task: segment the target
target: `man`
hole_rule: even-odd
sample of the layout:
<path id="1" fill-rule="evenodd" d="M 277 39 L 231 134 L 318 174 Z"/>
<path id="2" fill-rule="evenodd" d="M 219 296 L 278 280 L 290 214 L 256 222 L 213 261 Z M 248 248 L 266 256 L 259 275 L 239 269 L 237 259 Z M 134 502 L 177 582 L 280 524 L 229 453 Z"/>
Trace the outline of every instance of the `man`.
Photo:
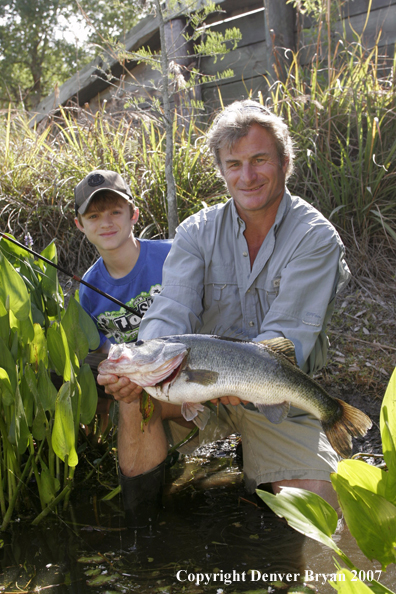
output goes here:
<path id="1" fill-rule="evenodd" d="M 349 272 L 343 257 L 343 245 L 333 226 L 315 209 L 300 198 L 290 196 L 285 184 L 293 169 L 293 148 L 287 125 L 255 101 L 234 102 L 217 117 L 208 135 L 208 142 L 232 199 L 227 202 L 201 211 L 180 224 L 164 269 L 163 288 L 141 325 L 139 339 L 186 333 L 213 333 L 258 341 L 279 337 L 289 338 L 294 344 L 298 365 L 305 371 L 312 374 L 325 364 L 327 348 L 325 329 L 333 310 L 336 291 L 348 280 Z M 212 419 L 200 436 L 200 440 L 214 439 L 236 431 L 242 433 L 245 483 L 251 492 L 260 484 L 270 484 L 276 494 L 282 486 L 295 486 L 316 492 L 337 508 L 337 500 L 329 479 L 338 459 L 321 430 L 319 422 L 306 412 L 293 408 L 281 425 L 273 425 L 251 405 L 244 405 L 237 397 L 221 398 L 220 420 Z M 122 421 L 119 446 L 120 465 L 123 474 L 130 477 L 138 492 L 140 480 L 162 466 L 168 446 L 167 432 L 176 435 L 176 424 L 166 421 L 173 417 L 180 417 L 180 408 L 156 402 L 156 413 L 145 433 L 141 434 L 137 398 L 142 390 L 125 378 L 99 375 L 99 380 L 119 401 Z"/>

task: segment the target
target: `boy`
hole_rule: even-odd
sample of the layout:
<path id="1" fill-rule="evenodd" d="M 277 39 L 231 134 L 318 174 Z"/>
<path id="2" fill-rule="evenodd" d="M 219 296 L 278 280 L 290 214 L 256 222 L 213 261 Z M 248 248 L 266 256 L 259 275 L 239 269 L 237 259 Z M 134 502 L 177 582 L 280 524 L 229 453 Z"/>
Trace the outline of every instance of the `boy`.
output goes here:
<path id="1" fill-rule="evenodd" d="M 84 285 L 80 286 L 79 296 L 81 305 L 96 323 L 100 337 L 100 345 L 96 351 L 89 354 L 86 360 L 96 377 L 98 364 L 108 353 L 111 343 L 136 342 L 141 319 L 151 304 L 155 295 L 161 291 L 162 266 L 172 244 L 169 240 L 155 241 L 135 239 L 133 231 L 139 215 L 139 211 L 135 204 L 129 187 L 118 173 L 105 170 L 97 170 L 87 175 L 75 188 L 75 223 L 97 249 L 101 256 L 84 275 L 83 279 L 136 310 L 136 315 L 116 305 L 111 301 Z M 110 401 L 101 387 L 97 385 L 99 398 L 97 409 L 102 433 L 107 428 Z"/>
<path id="2" fill-rule="evenodd" d="M 97 249 L 101 256 L 85 274 L 83 279 L 119 300 L 137 311 L 139 315 L 135 315 L 117 306 L 111 301 L 82 284 L 79 292 L 81 305 L 93 319 L 97 325 L 100 336 L 100 345 L 96 352 L 108 353 L 111 343 L 132 342 L 136 340 L 141 319 L 153 301 L 153 297 L 161 291 L 162 267 L 171 246 L 170 240 L 154 241 L 134 238 L 133 230 L 139 215 L 139 211 L 135 204 L 129 187 L 118 173 L 105 170 L 97 170 L 87 175 L 75 188 L 75 223 Z"/>

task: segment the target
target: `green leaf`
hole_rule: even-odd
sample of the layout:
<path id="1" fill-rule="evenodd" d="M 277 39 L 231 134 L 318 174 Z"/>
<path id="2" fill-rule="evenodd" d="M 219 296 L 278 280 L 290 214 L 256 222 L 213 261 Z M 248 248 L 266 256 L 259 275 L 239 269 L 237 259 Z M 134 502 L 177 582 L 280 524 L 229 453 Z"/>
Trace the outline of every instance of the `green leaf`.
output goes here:
<path id="1" fill-rule="evenodd" d="M 39 364 L 38 381 L 38 389 L 39 399 L 42 407 L 44 411 L 55 411 L 55 406 L 57 395 L 57 391 L 54 385 L 51 380 L 48 372 L 44 364 L 41 360 Z"/>
<path id="2" fill-rule="evenodd" d="M 331 476 L 332 484 L 336 491 L 348 528 L 362 551 L 370 560 L 377 559 L 384 569 L 391 563 L 396 562 L 396 506 L 380 495 L 356 485 L 351 484 L 343 477 L 334 472 Z"/>
<path id="3" fill-rule="evenodd" d="M 10 310 L 9 315 L 10 328 L 17 331 L 19 339 L 20 344 L 24 346 L 25 345 L 34 338 L 34 330 L 32 320 L 30 314 L 25 320 L 19 320 L 14 314 L 12 310 Z"/>
<path id="4" fill-rule="evenodd" d="M 80 369 L 77 379 L 81 388 L 82 395 L 81 398 L 80 422 L 86 425 L 90 423 L 94 416 L 97 408 L 98 397 L 96 383 L 90 367 L 88 364 L 83 364 Z"/>
<path id="5" fill-rule="evenodd" d="M 382 446 L 384 458 L 386 462 L 389 474 L 388 480 L 390 489 L 392 488 L 396 494 L 396 370 L 395 368 L 390 380 L 382 403 L 380 415 L 380 426 L 382 441 Z"/>
<path id="6" fill-rule="evenodd" d="M 39 265 L 43 272 L 43 273 L 40 285 L 42 292 L 45 298 L 47 312 L 50 317 L 57 315 L 59 306 L 60 308 L 63 304 L 63 294 L 58 281 L 57 270 L 55 267 L 40 260 Z M 57 253 L 55 244 L 53 240 L 40 254 L 57 265 Z"/>
<path id="7" fill-rule="evenodd" d="M 37 370 L 41 361 L 47 368 L 48 364 L 48 360 L 47 341 L 44 330 L 39 324 L 35 323 L 33 326 L 34 332 L 34 337 L 29 343 L 29 362 L 34 365 Z"/>
<path id="8" fill-rule="evenodd" d="M 338 592 L 342 594 L 372 594 L 372 590 L 352 573 L 346 569 L 340 569 L 336 574 L 336 578 L 331 583 L 332 587 Z"/>
<path id="9" fill-rule="evenodd" d="M 347 480 L 352 490 L 357 486 L 377 494 L 383 497 L 392 503 L 396 505 L 396 493 L 391 485 L 389 485 L 389 473 L 379 468 L 359 460 L 343 460 L 338 463 L 337 472 L 337 476 L 341 476 Z"/>
<path id="10" fill-rule="evenodd" d="M 41 459 L 41 471 L 40 475 L 41 479 L 40 490 L 40 494 L 41 498 L 45 504 L 49 504 L 55 497 L 58 490 L 59 490 L 60 486 L 59 480 L 54 477 L 45 463 Z"/>
<path id="11" fill-rule="evenodd" d="M 1 250 L 5 255 L 7 259 L 11 262 L 17 263 L 24 259 L 29 258 L 28 252 L 17 244 L 15 244 L 3 237 L 0 240 L 0 246 Z M 10 238 L 15 239 L 13 235 L 9 234 Z"/>
<path id="12" fill-rule="evenodd" d="M 40 406 L 37 411 L 33 421 L 32 428 L 32 434 L 36 441 L 40 441 L 44 440 L 46 436 L 48 421 L 43 408 Z"/>
<path id="13" fill-rule="evenodd" d="M 70 364 L 71 366 L 69 348 L 67 338 L 64 330 L 62 326 L 55 323 L 48 329 L 47 336 L 47 341 L 48 349 L 52 365 L 53 365 L 57 374 L 63 377 L 65 381 L 69 381 L 71 378 Z"/>
<path id="14" fill-rule="evenodd" d="M 17 447 L 18 453 L 22 455 L 26 450 L 30 433 L 20 392 L 18 386 L 15 392 L 15 405 L 9 429 L 9 441 Z"/>
<path id="15" fill-rule="evenodd" d="M 30 298 L 24 282 L 21 277 L 12 265 L 8 261 L 0 251 L 0 299 L 3 303 L 6 309 L 12 311 L 16 318 L 20 320 L 25 320 L 29 317 L 30 311 Z"/>
<path id="16" fill-rule="evenodd" d="M 14 403 L 15 398 L 14 394 L 8 374 L 6 370 L 0 367 L 0 393 L 3 401 L 3 405 L 8 406 Z"/>
<path id="17" fill-rule="evenodd" d="M 91 322 L 95 326 L 91 319 L 72 296 L 69 301 L 68 306 L 61 323 L 65 331 L 68 340 L 70 351 L 76 354 L 79 361 L 83 361 L 89 352 L 89 343 L 88 338 L 84 330 L 82 322 L 83 314 L 88 317 Z M 98 342 L 96 349 L 99 344 L 99 336 L 97 330 Z"/>
<path id="18" fill-rule="evenodd" d="M 385 586 L 378 582 L 374 580 L 370 583 L 370 590 L 375 594 L 396 594 L 392 591 Z"/>
<path id="19" fill-rule="evenodd" d="M 9 319 L 9 314 L 5 307 L 5 306 L 1 300 L 0 301 L 0 336 L 3 340 L 8 341 L 9 337 L 10 328 Z"/>
<path id="20" fill-rule="evenodd" d="M 52 435 L 52 444 L 54 451 L 59 458 L 63 461 L 67 458 L 68 465 L 72 467 L 76 466 L 78 462 L 78 458 L 75 446 L 75 440 L 74 423 L 71 399 L 71 387 L 69 382 L 65 382 L 60 389 L 56 400 L 54 425 Z"/>
<path id="21" fill-rule="evenodd" d="M 16 364 L 15 360 L 8 347 L 4 340 L 0 338 L 0 342 L 1 364 L 3 369 L 5 369 L 8 375 L 12 390 L 13 395 L 15 393 L 17 385 L 17 377 Z"/>
<path id="22" fill-rule="evenodd" d="M 278 515 L 285 518 L 294 529 L 317 541 L 322 543 L 331 548 L 340 555 L 344 556 L 331 537 L 336 530 L 338 518 L 335 510 L 317 494 L 301 489 L 287 487 L 282 489 L 281 493 L 276 495 L 260 490 L 256 491 L 262 500 Z"/>
<path id="23" fill-rule="evenodd" d="M 24 373 L 21 378 L 19 388 L 22 400 L 27 422 L 28 426 L 31 427 L 33 423 L 34 398 L 27 381 L 26 373 Z"/>
<path id="24" fill-rule="evenodd" d="M 43 326 L 45 322 L 45 318 L 41 310 L 37 307 L 36 303 L 32 301 L 31 306 L 32 317 L 33 323 L 37 323 L 41 326 Z"/>

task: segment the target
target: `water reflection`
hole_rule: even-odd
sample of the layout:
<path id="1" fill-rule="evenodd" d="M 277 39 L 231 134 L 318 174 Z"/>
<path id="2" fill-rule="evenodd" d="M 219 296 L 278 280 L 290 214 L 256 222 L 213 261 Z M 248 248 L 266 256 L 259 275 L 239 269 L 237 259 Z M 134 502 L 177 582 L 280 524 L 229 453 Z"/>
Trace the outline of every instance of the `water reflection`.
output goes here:
<path id="1" fill-rule="evenodd" d="M 150 593 L 229 593 L 249 591 L 274 592 L 334 592 L 329 584 L 322 584 L 317 580 L 296 589 L 296 577 L 305 575 L 305 568 L 325 574 L 334 571 L 333 552 L 297 533 L 265 507 L 257 497 L 247 495 L 243 487 L 242 474 L 232 458 L 187 458 L 173 467 L 167 481 L 166 504 L 157 524 L 144 530 L 128 530 L 125 526 L 121 502 L 116 498 L 109 502 L 103 501 L 98 493 L 90 494 L 76 493 L 68 515 L 61 520 L 55 518 L 34 529 L 21 522 L 14 523 L 11 532 L 2 536 L 0 592 L 40 592 L 61 594 Z M 352 558 L 359 566 L 359 559 Z"/>

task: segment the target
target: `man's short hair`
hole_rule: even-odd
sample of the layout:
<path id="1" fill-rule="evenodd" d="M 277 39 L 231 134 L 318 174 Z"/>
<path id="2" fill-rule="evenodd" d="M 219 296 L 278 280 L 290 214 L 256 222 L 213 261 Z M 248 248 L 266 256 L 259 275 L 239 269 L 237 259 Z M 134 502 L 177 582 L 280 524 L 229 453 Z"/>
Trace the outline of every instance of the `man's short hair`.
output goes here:
<path id="1" fill-rule="evenodd" d="M 252 125 L 257 124 L 264 128 L 273 136 L 276 146 L 280 161 L 283 166 L 287 159 L 288 163 L 286 174 L 286 180 L 293 173 L 294 153 L 293 142 L 290 135 L 288 127 L 281 118 L 259 103 L 251 100 L 245 100 L 243 101 L 236 101 L 224 109 L 215 119 L 207 135 L 207 142 L 215 158 L 218 169 L 222 172 L 220 157 L 220 149 L 224 147 L 230 149 L 242 138 L 247 135 Z"/>

